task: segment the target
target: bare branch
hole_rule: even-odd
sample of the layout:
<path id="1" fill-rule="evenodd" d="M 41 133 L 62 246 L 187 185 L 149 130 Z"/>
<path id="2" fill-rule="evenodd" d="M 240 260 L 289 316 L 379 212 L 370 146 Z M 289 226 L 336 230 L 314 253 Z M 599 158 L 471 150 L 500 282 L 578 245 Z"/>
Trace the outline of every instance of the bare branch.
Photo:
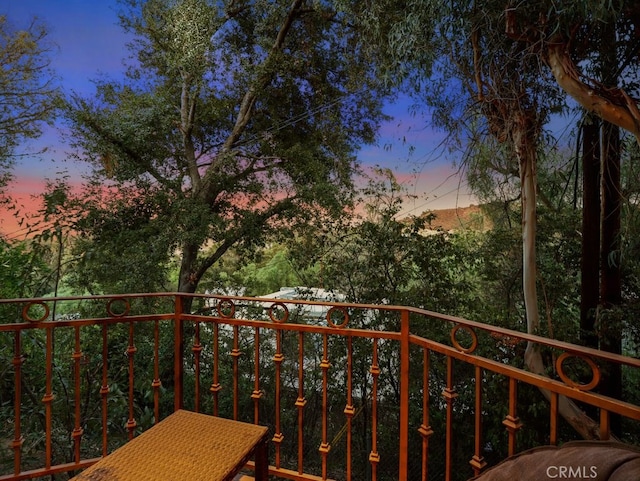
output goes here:
<path id="1" fill-rule="evenodd" d="M 576 67 L 568 52 L 566 44 L 561 37 L 556 36 L 548 44 L 546 51 L 546 60 L 553 74 L 561 88 L 587 110 L 596 114 L 604 120 L 620 127 L 632 133 L 640 144 L 640 113 L 636 101 L 632 100 L 623 90 L 618 88 L 606 90 L 598 89 L 581 80 Z"/>
<path id="2" fill-rule="evenodd" d="M 260 77 L 257 82 L 248 89 L 243 98 L 234 128 L 225 143 L 222 150 L 226 151 L 230 150 L 240 137 L 251 117 L 252 112 L 257 96 L 257 92 L 270 81 L 271 76 L 267 74 Z M 287 16 L 280 28 L 270 52 L 263 64 L 268 66 L 272 61 L 274 56 L 282 47 L 286 37 L 297 15 L 302 4 L 302 0 L 294 0 Z"/>

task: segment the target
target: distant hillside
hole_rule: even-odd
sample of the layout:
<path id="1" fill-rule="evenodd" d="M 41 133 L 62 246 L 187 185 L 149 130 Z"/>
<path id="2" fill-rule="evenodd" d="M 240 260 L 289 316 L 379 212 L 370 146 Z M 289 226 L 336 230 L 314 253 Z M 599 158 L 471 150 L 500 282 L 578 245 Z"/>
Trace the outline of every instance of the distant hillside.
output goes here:
<path id="1" fill-rule="evenodd" d="M 467 229 L 481 231 L 485 231 L 491 229 L 491 222 L 484 214 L 480 206 L 475 205 L 471 205 L 467 207 L 460 207 L 456 208 L 435 210 L 423 213 L 424 216 L 431 214 L 435 215 L 435 219 L 431 221 L 431 230 L 457 231 Z"/>

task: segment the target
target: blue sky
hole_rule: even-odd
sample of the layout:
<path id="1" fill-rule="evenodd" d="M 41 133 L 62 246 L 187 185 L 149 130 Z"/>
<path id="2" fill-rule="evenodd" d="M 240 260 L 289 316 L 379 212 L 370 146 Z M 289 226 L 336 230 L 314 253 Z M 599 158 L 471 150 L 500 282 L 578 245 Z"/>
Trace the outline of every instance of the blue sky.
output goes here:
<path id="1" fill-rule="evenodd" d="M 24 27 L 36 15 L 49 27 L 49 40 L 57 45 L 52 63 L 65 90 L 69 92 L 74 91 L 90 97 L 94 90 L 91 81 L 104 74 L 115 77 L 124 70 L 123 61 L 129 54 L 125 47 L 127 39 L 118 24 L 117 13 L 119 6 L 117 0 L 3 0 L 0 9 L 16 27 Z M 439 148 L 444 134 L 428 129 L 428 119 L 408 114 L 408 99 L 401 99 L 386 107 L 385 111 L 395 118 L 382 126 L 377 145 L 363 147 L 358 156 L 364 165 L 389 167 L 417 198 L 406 203 L 405 213 L 417 214 L 425 210 L 468 205 L 474 201 L 467 193 L 463 179 L 456 172 L 450 159 L 445 158 Z M 48 129 L 42 138 L 24 147 L 24 155 L 14 169 L 15 179 L 11 191 L 25 204 L 32 204 L 30 197 L 41 192 L 46 178 L 52 179 L 64 172 L 78 179 L 84 166 L 65 160 L 69 149 L 61 143 L 57 129 Z M 11 234 L 13 226 L 5 218 L 0 224 L 0 231 Z M 33 154 L 44 147 L 48 149 L 41 155 Z"/>

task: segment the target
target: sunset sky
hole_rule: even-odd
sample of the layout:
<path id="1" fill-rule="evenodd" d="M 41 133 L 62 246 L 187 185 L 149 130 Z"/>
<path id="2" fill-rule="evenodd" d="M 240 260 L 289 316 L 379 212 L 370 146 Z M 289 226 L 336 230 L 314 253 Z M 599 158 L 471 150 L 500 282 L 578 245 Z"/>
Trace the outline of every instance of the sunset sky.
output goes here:
<path id="1" fill-rule="evenodd" d="M 90 96 L 95 91 L 91 80 L 104 75 L 115 78 L 124 71 L 123 60 L 129 54 L 125 47 L 127 39 L 118 24 L 117 13 L 119 6 L 117 0 L 3 0 L 0 10 L 15 27 L 25 27 L 35 15 L 49 26 L 49 40 L 56 44 L 57 49 L 53 57 L 53 64 L 64 90 Z M 395 118 L 382 126 L 376 146 L 363 146 L 359 154 L 362 165 L 389 167 L 417 198 L 406 203 L 405 214 L 418 214 L 424 210 L 467 205 L 474 202 L 467 192 L 464 181 L 456 172 L 451 159 L 444 156 L 439 146 L 444 135 L 429 128 L 427 118 L 409 115 L 408 102 L 405 98 L 387 106 L 384 111 Z M 13 197 L 24 206 L 23 212 L 38 209 L 33 196 L 42 192 L 46 179 L 54 179 L 62 175 L 69 175 L 72 181 L 80 183 L 84 166 L 66 159 L 70 149 L 62 143 L 57 128 L 46 129 L 43 137 L 22 147 L 13 173 L 15 179 L 10 188 Z M 23 237 L 26 231 L 20 228 L 9 213 L 0 209 L 0 231 L 10 239 Z M 48 149 L 43 154 L 36 154 L 44 148 Z M 414 148 L 411 155 L 409 145 Z"/>

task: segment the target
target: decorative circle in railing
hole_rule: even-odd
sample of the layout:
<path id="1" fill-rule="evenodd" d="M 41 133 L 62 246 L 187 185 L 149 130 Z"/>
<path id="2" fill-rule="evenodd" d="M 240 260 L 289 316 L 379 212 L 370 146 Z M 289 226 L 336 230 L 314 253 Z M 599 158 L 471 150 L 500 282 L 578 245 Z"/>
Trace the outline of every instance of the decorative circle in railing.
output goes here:
<path id="1" fill-rule="evenodd" d="M 50 311 L 48 306 L 45 302 L 41 301 L 32 301 L 25 305 L 22 311 L 22 316 L 23 320 L 30 322 L 41 322 L 47 319 L 49 315 Z M 40 317 L 32 317 L 31 310 L 34 306 L 39 306 L 43 309 Z"/>
<path id="2" fill-rule="evenodd" d="M 280 302 L 276 302 L 271 305 L 268 310 L 268 315 L 270 319 L 274 322 L 279 323 L 287 323 L 289 316 L 289 311 L 286 305 Z M 280 317 L 279 313 L 283 313 Z"/>
<path id="3" fill-rule="evenodd" d="M 123 298 L 113 298 L 108 301 L 106 308 L 109 316 L 118 318 L 123 317 L 129 314 L 130 310 L 130 304 L 128 300 Z M 122 309 L 113 308 L 120 305 Z"/>
<path id="4" fill-rule="evenodd" d="M 217 311 L 219 316 L 225 318 L 233 318 L 236 308 L 234 302 L 230 299 L 220 299 L 217 305 Z"/>
<path id="5" fill-rule="evenodd" d="M 348 324 L 349 320 L 349 315 L 347 309 L 341 306 L 334 306 L 329 309 L 326 315 L 326 319 L 329 325 L 334 328 L 344 328 Z M 343 315 L 340 323 L 334 321 L 334 314 L 339 312 Z M 338 320 L 337 317 L 336 315 L 336 320 Z"/>
<path id="6" fill-rule="evenodd" d="M 556 369 L 561 380 L 570 387 L 583 391 L 590 391 L 598 385 L 601 377 L 600 370 L 594 361 L 590 358 L 582 355 L 565 352 L 558 357 L 556 361 Z M 565 373 L 564 362 L 572 357 L 583 361 L 590 367 L 592 377 L 590 382 L 586 383 L 579 383 L 574 381 Z"/>
<path id="7" fill-rule="evenodd" d="M 460 324 L 458 324 L 452 328 L 451 333 L 451 341 L 453 345 L 456 349 L 460 351 L 468 354 L 473 352 L 477 348 L 478 342 L 477 336 L 475 332 L 471 327 Z M 456 336 L 459 330 L 463 330 L 471 336 L 471 345 L 465 348 L 459 343 Z"/>

